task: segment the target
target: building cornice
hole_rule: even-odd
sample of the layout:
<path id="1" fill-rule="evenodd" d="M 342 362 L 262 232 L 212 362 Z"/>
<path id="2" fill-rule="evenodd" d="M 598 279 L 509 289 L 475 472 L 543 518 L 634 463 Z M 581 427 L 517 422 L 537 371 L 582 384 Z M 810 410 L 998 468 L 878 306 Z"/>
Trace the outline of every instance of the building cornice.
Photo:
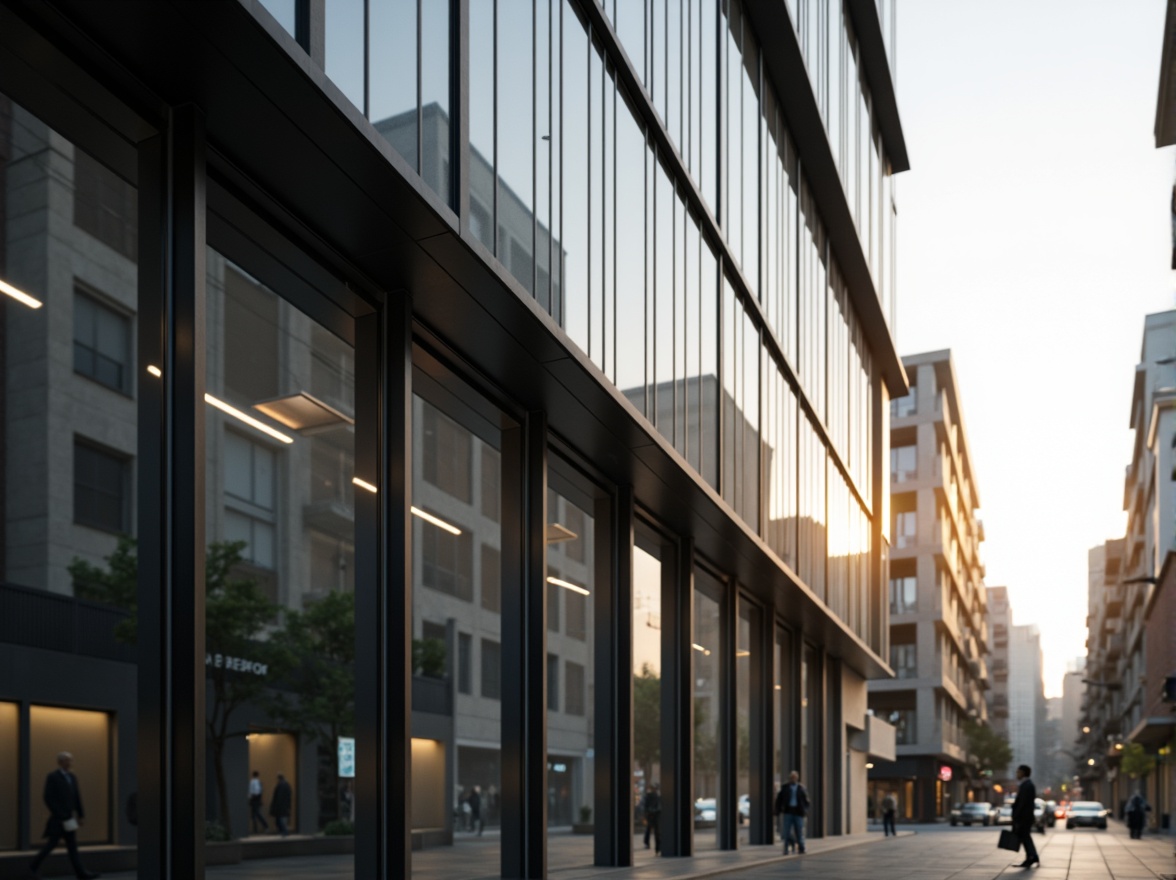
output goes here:
<path id="1" fill-rule="evenodd" d="M 852 18 L 860 52 L 860 61 L 870 87 L 874 113 L 893 173 L 900 173 L 911 169 L 897 104 L 896 89 L 887 52 L 876 0 L 848 0 L 848 8 Z"/>

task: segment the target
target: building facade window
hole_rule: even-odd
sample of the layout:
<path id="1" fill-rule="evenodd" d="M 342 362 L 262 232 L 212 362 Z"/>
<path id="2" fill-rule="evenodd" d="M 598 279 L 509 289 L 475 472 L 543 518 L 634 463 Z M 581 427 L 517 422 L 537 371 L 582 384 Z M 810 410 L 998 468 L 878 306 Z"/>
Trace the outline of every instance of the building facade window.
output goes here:
<path id="1" fill-rule="evenodd" d="M 482 663 L 481 668 L 481 697 L 489 699 L 500 700 L 502 691 L 501 672 L 501 647 L 500 642 L 483 638 L 481 642 Z"/>
<path id="2" fill-rule="evenodd" d="M 898 679 L 917 678 L 917 646 L 913 643 L 907 644 L 892 644 L 890 651 L 890 664 Z"/>
<path id="3" fill-rule="evenodd" d="M 421 571 L 422 583 L 426 586 L 468 602 L 473 600 L 473 536 L 467 528 L 461 528 L 457 535 L 432 523 L 416 520 L 421 536 Z"/>
<path id="4" fill-rule="evenodd" d="M 565 662 L 565 695 L 564 710 L 568 715 L 585 716 L 585 667 L 581 664 L 569 660 Z"/>
<path id="5" fill-rule="evenodd" d="M 468 695 L 472 693 L 473 642 L 470 633 L 458 633 L 458 654 L 457 687 L 459 693 Z"/>
<path id="6" fill-rule="evenodd" d="M 917 539 L 917 511 L 896 511 L 895 516 L 895 526 L 894 530 L 895 548 L 899 549 L 913 547 Z"/>
<path id="7" fill-rule="evenodd" d="M 891 447 L 891 480 L 897 483 L 907 482 L 916 479 L 918 470 L 917 455 L 917 445 L 911 445 Z"/>
<path id="8" fill-rule="evenodd" d="M 902 418 L 916 414 L 917 410 L 917 403 L 918 389 L 913 383 L 909 387 L 909 392 L 907 396 L 895 399 L 891 403 L 891 418 Z"/>
<path id="9" fill-rule="evenodd" d="M 76 373 L 124 394 L 131 394 L 132 369 L 132 322 L 129 317 L 104 304 L 77 288 L 74 300 L 74 369 Z"/>
<path id="10" fill-rule="evenodd" d="M 896 745 L 911 745 L 916 743 L 916 723 L 917 715 L 915 709 L 897 709 L 884 714 L 884 718 L 896 728 Z"/>
<path id="11" fill-rule="evenodd" d="M 74 521 L 79 524 L 114 533 L 129 533 L 131 529 L 131 460 L 127 457 L 102 448 L 75 437 L 74 448 Z"/>
<path id="12" fill-rule="evenodd" d="M 275 569 L 278 551 L 276 529 L 277 484 L 276 473 L 278 465 L 276 453 L 267 447 L 249 440 L 233 431 L 226 431 L 224 435 L 224 499 L 225 511 L 224 534 L 227 540 L 244 542 L 242 556 L 244 561 L 263 569 Z"/>
<path id="13" fill-rule="evenodd" d="M 890 611 L 892 615 L 908 613 L 917 610 L 917 578 L 913 576 L 890 578 Z"/>

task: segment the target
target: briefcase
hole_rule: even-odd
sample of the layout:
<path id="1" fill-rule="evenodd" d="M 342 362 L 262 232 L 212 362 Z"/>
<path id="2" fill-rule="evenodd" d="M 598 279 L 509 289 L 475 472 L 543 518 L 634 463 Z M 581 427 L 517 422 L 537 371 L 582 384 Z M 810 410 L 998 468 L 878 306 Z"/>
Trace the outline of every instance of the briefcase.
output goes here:
<path id="1" fill-rule="evenodd" d="M 1016 852 L 1019 850 L 1020 845 L 1017 836 L 1010 830 L 1004 829 L 1000 831 L 998 846 L 999 848 Z"/>

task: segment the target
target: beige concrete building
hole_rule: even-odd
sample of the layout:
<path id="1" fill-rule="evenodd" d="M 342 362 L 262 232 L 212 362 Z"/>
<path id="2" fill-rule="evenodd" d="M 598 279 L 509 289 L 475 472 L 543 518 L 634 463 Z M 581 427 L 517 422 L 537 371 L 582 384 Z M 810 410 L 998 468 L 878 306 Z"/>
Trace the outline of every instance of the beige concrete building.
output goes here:
<path id="1" fill-rule="evenodd" d="M 984 532 L 978 514 L 980 500 L 963 417 L 957 379 L 950 351 L 945 350 L 903 358 L 911 384 L 910 396 L 893 402 L 891 414 L 891 473 L 892 547 L 890 569 L 890 663 L 897 676 L 892 680 L 870 682 L 870 708 L 897 727 L 897 761 L 876 763 L 870 776 L 873 795 L 896 791 L 903 819 L 928 822 L 947 816 L 952 803 L 973 798 L 984 783 L 971 777 L 967 764 L 965 725 L 970 720 L 987 723 L 987 602 L 980 548 Z"/>

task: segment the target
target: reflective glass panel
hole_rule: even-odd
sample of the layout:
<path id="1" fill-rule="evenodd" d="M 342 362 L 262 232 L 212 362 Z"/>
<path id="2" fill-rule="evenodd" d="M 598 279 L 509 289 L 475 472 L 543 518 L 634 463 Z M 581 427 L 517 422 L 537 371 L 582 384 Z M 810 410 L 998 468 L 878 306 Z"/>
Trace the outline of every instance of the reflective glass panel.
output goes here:
<path id="1" fill-rule="evenodd" d="M 340 762 L 339 755 L 355 738 L 355 615 L 354 352 L 351 346 L 302 312 L 242 265 L 211 248 L 207 255 L 206 493 L 205 620 L 208 672 L 206 722 L 209 733 L 210 815 L 232 837 L 272 834 L 349 834 L 354 820 L 354 763 Z M 353 861 L 348 855 L 332 865 L 350 876 Z"/>
<path id="2" fill-rule="evenodd" d="M 694 807 L 694 846 L 696 852 L 717 848 L 717 807 L 719 795 L 720 761 L 720 625 L 722 583 L 703 568 L 695 568 L 695 580 L 692 654 L 693 666 L 694 753 L 693 757 Z"/>
<path id="3" fill-rule="evenodd" d="M 662 561 L 643 547 L 634 547 L 633 615 L 633 794 L 637 836 L 634 842 L 634 861 L 639 864 L 652 858 L 660 847 L 660 831 L 661 663 L 662 644 L 661 623 Z"/>

